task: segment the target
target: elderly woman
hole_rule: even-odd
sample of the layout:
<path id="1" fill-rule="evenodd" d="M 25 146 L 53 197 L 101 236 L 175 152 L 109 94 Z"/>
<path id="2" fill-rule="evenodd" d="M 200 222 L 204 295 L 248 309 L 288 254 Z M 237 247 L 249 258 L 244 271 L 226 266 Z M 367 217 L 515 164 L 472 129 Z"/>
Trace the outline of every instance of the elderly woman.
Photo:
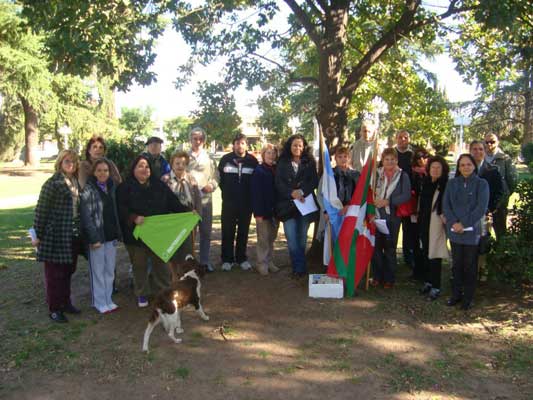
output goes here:
<path id="1" fill-rule="evenodd" d="M 76 270 L 77 258 L 81 251 L 79 206 L 80 202 L 80 188 L 77 177 L 78 167 L 78 155 L 72 150 L 62 150 L 56 158 L 54 175 L 45 182 L 41 190 L 35 212 L 34 227 L 37 239 L 32 244 L 38 248 L 37 260 L 44 262 L 44 271 L 47 303 L 49 308 L 49 316 L 52 321 L 62 323 L 69 322 L 64 313 L 79 314 L 80 310 L 73 306 L 71 300 L 71 277 Z"/>
<path id="2" fill-rule="evenodd" d="M 83 189 L 87 180 L 92 174 L 94 161 L 104 157 L 106 153 L 107 147 L 103 138 L 99 136 L 93 136 L 87 143 L 85 151 L 85 160 L 80 163 L 78 176 L 81 187 Z M 110 165 L 109 174 L 117 187 L 122 181 L 120 173 L 116 165 L 110 160 L 108 160 Z"/>
<path id="3" fill-rule="evenodd" d="M 396 249 L 401 222 L 401 218 L 396 215 L 396 210 L 399 205 L 408 201 L 411 197 L 411 186 L 409 176 L 399 168 L 397 151 L 393 148 L 388 148 L 383 151 L 381 159 L 383 166 L 378 169 L 375 197 L 376 218 L 385 220 L 388 230 L 388 234 L 377 231 L 375 239 L 375 248 L 372 260 L 373 275 L 372 286 L 378 286 L 383 284 L 384 288 L 388 289 L 392 288 L 395 282 L 395 272 L 397 265 Z"/>
<path id="4" fill-rule="evenodd" d="M 443 197 L 448 180 L 449 167 L 446 161 L 440 156 L 433 156 L 429 160 L 426 166 L 427 175 L 422 181 L 418 191 L 418 230 L 420 241 L 422 246 L 421 273 L 424 278 L 424 285 L 420 291 L 421 294 L 428 294 L 431 300 L 435 300 L 439 297 L 441 289 L 441 267 L 443 258 L 448 258 L 447 239 L 445 228 L 445 220 L 442 207 Z"/>
<path id="5" fill-rule="evenodd" d="M 283 223 L 284 230 L 288 245 L 292 266 L 292 277 L 297 279 L 306 275 L 307 271 L 305 256 L 308 229 L 312 221 L 317 218 L 317 213 L 313 213 L 303 216 L 295 205 L 296 201 L 303 202 L 308 195 L 313 194 L 318 185 L 318 178 L 315 161 L 304 137 L 300 134 L 296 134 L 289 137 L 284 146 L 278 162 L 275 178 L 276 196 L 276 215 Z"/>
<path id="6" fill-rule="evenodd" d="M 158 179 L 152 178 L 149 160 L 141 154 L 133 161 L 129 177 L 117 188 L 117 203 L 120 223 L 125 243 L 132 260 L 134 280 L 134 289 L 139 307 L 148 307 L 147 297 L 150 293 L 150 286 L 148 276 L 148 259 L 152 259 L 152 272 L 151 270 L 154 294 L 170 285 L 170 273 L 166 264 L 141 241 L 133 238 L 133 231 L 136 225 L 140 225 L 144 222 L 144 218 L 148 216 L 189 211 L 189 209 L 182 205 L 166 184 Z"/>
<path id="7" fill-rule="evenodd" d="M 273 249 L 279 227 L 279 222 L 274 216 L 276 193 L 274 182 L 275 172 L 275 165 L 278 154 L 277 148 L 272 144 L 266 144 L 261 151 L 261 155 L 262 163 L 256 167 L 253 173 L 251 183 L 252 209 L 256 221 L 257 243 L 256 247 L 257 255 L 257 261 L 256 268 L 260 275 L 268 275 L 268 272 L 278 272 L 279 268 L 274 265 L 273 258 Z"/>
<path id="8" fill-rule="evenodd" d="M 167 184 L 172 191 L 177 197 L 181 204 L 190 210 L 202 215 L 202 203 L 200 191 L 197 183 L 193 176 L 186 171 L 189 163 L 189 155 L 183 151 L 177 151 L 171 156 L 170 160 L 171 170 L 170 177 Z M 186 256 L 193 253 L 193 234 L 191 233 L 172 258 L 172 262 L 177 262 L 184 261 Z"/>
<path id="9" fill-rule="evenodd" d="M 462 301 L 461 308 L 465 310 L 471 309 L 477 277 L 478 255 L 478 246 L 481 233 L 481 221 L 487 210 L 489 199 L 489 189 L 487 181 L 478 176 L 476 162 L 470 154 L 462 154 L 457 162 L 456 176 L 448 182 L 443 201 L 443 209 L 446 220 L 446 226 L 451 244 L 452 256 L 453 293 L 446 305 L 454 306 Z"/>
<path id="10" fill-rule="evenodd" d="M 117 310 L 118 306 L 112 301 L 113 283 L 115 276 L 115 267 L 117 243 L 121 236 L 116 203 L 116 185 L 110 176 L 111 164 L 109 160 L 102 158 L 93 162 L 93 172 L 86 184 L 81 196 L 81 219 L 84 236 L 89 246 L 89 268 L 92 296 L 92 305 L 99 313 L 106 314 Z"/>

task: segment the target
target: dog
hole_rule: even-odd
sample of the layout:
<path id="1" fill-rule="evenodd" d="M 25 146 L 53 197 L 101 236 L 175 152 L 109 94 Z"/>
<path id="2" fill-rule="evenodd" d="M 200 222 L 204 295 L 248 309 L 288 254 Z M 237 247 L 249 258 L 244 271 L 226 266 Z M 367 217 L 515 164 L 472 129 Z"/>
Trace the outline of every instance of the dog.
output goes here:
<path id="1" fill-rule="evenodd" d="M 150 351 L 148 346 L 150 336 L 153 330 L 159 323 L 163 323 L 164 328 L 171 340 L 175 343 L 181 343 L 182 339 L 175 336 L 184 332 L 181 326 L 181 322 L 179 310 L 189 305 L 193 305 L 199 315 L 204 321 L 208 321 L 209 317 L 205 313 L 200 302 L 201 298 L 201 283 L 200 278 L 205 276 L 206 266 L 199 264 L 190 254 L 183 263 L 180 263 L 180 270 L 183 274 L 180 278 L 172 283 L 170 288 L 162 290 L 156 297 L 153 304 L 153 310 L 144 334 L 142 350 L 146 352 Z"/>

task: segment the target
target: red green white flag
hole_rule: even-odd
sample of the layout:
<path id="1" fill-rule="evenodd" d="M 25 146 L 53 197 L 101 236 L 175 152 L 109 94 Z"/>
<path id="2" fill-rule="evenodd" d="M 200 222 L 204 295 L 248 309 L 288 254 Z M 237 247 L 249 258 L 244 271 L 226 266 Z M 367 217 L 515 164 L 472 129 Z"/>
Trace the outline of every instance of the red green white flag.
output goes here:
<path id="1" fill-rule="evenodd" d="M 375 224 L 370 221 L 370 216 L 375 214 L 371 184 L 371 180 L 374 167 L 374 159 L 370 157 L 363 169 L 342 224 L 338 238 L 334 246 L 333 253 L 328 266 L 327 275 L 344 278 L 348 296 L 353 296 L 356 288 L 365 273 L 373 254 L 375 243 Z"/>

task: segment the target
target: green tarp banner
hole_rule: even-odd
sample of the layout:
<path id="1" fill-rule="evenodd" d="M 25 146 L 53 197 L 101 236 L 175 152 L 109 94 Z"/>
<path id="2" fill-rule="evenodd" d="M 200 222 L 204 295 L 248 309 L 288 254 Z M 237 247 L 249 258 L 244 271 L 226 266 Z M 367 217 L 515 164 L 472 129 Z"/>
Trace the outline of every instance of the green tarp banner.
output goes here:
<path id="1" fill-rule="evenodd" d="M 196 225 L 201 219 L 197 213 L 190 212 L 180 213 L 151 216 L 144 218 L 144 223 L 135 227 L 133 235 L 136 239 L 140 239 L 157 255 L 166 263 L 171 258 L 187 237 Z"/>

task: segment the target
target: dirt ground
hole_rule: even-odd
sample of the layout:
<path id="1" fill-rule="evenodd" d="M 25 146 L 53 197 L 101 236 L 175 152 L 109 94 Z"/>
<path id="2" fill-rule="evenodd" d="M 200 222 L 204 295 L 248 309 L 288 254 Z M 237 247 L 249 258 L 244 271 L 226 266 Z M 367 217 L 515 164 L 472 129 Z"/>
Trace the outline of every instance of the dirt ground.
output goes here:
<path id="1" fill-rule="evenodd" d="M 400 266 L 397 286 L 394 290 L 373 289 L 354 298 L 338 300 L 312 299 L 308 297 L 306 280 L 290 280 L 285 239 L 280 228 L 276 251 L 276 263 L 284 268 L 278 273 L 264 277 L 254 272 L 235 269 L 230 272 L 217 271 L 206 276 L 203 285 L 203 305 L 211 320 L 205 323 L 190 309 L 182 313 L 184 332 L 182 344 L 172 344 L 160 326 L 152 334 L 149 355 L 141 352 L 142 338 L 150 310 L 137 308 L 130 284 L 126 252 L 121 248 L 118 265 L 119 292 L 114 298 L 121 308 L 118 312 L 103 317 L 91 309 L 87 263 L 82 259 L 73 280 L 74 302 L 83 309 L 82 315 L 70 317 L 71 323 L 64 325 L 51 324 L 48 319 L 42 284 L 42 267 L 34 262 L 9 264 L 0 269 L 0 398 L 6 399 L 205 399 L 405 399 L 532 399 L 533 300 L 532 295 L 489 287 L 479 289 L 475 308 L 468 314 L 446 307 L 444 298 L 432 304 L 416 293 L 417 285 L 407 280 L 407 267 Z M 219 267 L 220 229 L 216 220 L 211 260 Z M 255 233 L 252 228 L 249 250 L 250 260 L 254 262 Z"/>

